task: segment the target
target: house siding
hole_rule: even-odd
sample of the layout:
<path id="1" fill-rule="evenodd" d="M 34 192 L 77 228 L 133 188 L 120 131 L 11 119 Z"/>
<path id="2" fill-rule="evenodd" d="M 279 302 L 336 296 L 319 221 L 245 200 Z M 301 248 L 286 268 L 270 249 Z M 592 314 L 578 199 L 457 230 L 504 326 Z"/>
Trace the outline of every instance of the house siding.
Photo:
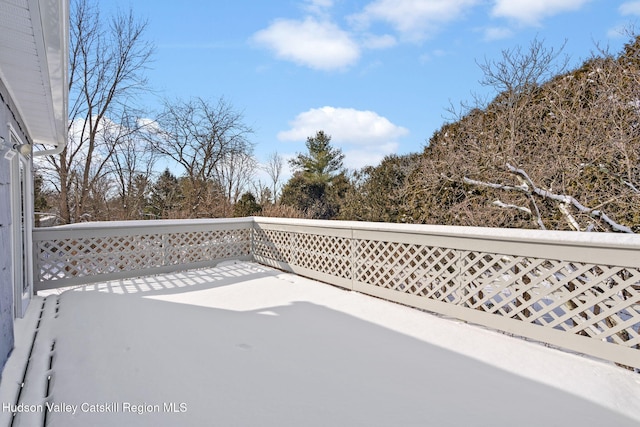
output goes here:
<path id="1" fill-rule="evenodd" d="M 12 226 L 14 222 L 12 216 L 11 204 L 12 200 L 11 195 L 11 162 L 5 156 L 8 150 L 3 148 L 0 152 L 0 369 L 3 368 L 14 345 L 14 275 L 12 259 Z M 26 141 L 30 140 L 24 132 L 25 126 L 20 118 L 3 82 L 0 79 L 0 135 L 5 141 L 7 145 L 10 141 L 9 124 L 18 132 L 20 137 Z"/>
<path id="2" fill-rule="evenodd" d="M 6 150 L 2 150 L 0 160 L 0 367 L 3 367 L 14 345 L 13 324 L 13 272 L 11 264 L 12 257 L 11 248 L 11 200 L 10 163 L 4 156 Z M 6 105 L 3 101 L 0 105 L 0 124 L 7 124 L 9 113 Z M 8 126 L 0 126 L 0 136 L 9 141 Z"/>

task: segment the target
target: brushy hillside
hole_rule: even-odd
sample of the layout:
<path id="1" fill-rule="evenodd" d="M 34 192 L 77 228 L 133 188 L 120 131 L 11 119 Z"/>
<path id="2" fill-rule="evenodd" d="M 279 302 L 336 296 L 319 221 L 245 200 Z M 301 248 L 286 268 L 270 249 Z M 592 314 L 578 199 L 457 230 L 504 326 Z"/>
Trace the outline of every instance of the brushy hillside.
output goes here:
<path id="1" fill-rule="evenodd" d="M 545 75 L 558 55 L 534 41 L 529 51 L 516 50 L 503 52 L 503 61 L 481 65 L 489 83 L 500 89 L 498 96 L 486 105 L 469 110 L 455 122 L 446 124 L 434 134 L 422 154 L 387 158 L 379 166 L 362 171 L 341 214 L 344 219 L 376 220 L 457 225 L 604 231 L 640 232 L 640 37 L 632 39 L 618 55 L 595 55 L 576 70 L 554 75 Z"/>

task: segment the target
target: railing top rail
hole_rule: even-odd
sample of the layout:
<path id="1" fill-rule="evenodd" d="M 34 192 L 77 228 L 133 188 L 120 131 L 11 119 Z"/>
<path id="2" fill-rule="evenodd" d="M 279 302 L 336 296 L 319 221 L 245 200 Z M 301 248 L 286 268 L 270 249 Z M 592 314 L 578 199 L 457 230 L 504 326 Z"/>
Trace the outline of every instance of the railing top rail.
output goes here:
<path id="1" fill-rule="evenodd" d="M 417 224 L 404 224 L 346 221 L 297 219 L 262 217 L 245 217 L 241 218 L 218 218 L 196 219 L 114 221 L 88 222 L 56 226 L 35 228 L 36 232 L 55 231 L 83 231 L 113 229 L 128 230 L 135 229 L 139 231 L 155 228 L 182 228 L 194 226 L 206 226 L 268 224 L 326 229 L 336 229 L 423 235 L 534 244 L 551 244 L 567 247 L 614 248 L 621 249 L 640 250 L 640 235 L 615 233 L 517 229 Z"/>
<path id="2" fill-rule="evenodd" d="M 253 218 L 249 217 L 241 218 L 213 218 L 191 219 L 169 219 L 147 220 L 106 221 L 85 222 L 47 227 L 38 227 L 34 229 L 39 231 L 58 230 L 62 230 L 66 231 L 75 230 L 90 230 L 113 229 L 130 229 L 168 227 L 178 227 L 210 225 L 237 224 L 253 224 Z"/>
<path id="3" fill-rule="evenodd" d="M 640 235 L 608 232 L 587 232 L 500 228 L 419 224 L 406 224 L 348 221 L 296 219 L 261 217 L 252 217 L 256 224 L 298 225 L 306 227 L 319 228 L 347 229 L 368 231 L 426 235 L 500 241 L 550 244 L 566 246 L 576 246 L 598 248 L 640 249 Z"/>

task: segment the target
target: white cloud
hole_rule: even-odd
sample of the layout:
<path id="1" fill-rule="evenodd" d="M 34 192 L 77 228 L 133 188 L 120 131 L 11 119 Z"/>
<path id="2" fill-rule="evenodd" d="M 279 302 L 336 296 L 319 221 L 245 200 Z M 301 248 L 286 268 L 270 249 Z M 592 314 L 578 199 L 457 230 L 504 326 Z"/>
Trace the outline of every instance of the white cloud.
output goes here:
<path id="1" fill-rule="evenodd" d="M 363 38 L 362 43 L 363 47 L 370 49 L 383 49 L 392 47 L 398 44 L 394 36 L 388 35 L 384 35 L 378 36 L 370 34 L 366 34 Z"/>
<path id="2" fill-rule="evenodd" d="M 398 148 L 398 139 L 410 133 L 406 128 L 395 125 L 386 118 L 371 111 L 365 111 L 348 108 L 338 108 L 326 106 L 318 109 L 311 109 L 298 115 L 294 120 L 290 122 L 291 129 L 278 133 L 278 139 L 284 141 L 303 141 L 315 135 L 317 131 L 322 130 L 332 137 L 332 143 L 341 148 L 345 154 L 345 165 L 349 168 L 359 168 L 366 165 L 376 165 L 385 155 L 395 153 Z"/>
<path id="3" fill-rule="evenodd" d="M 629 2 L 626 2 L 619 6 L 619 12 L 623 15 L 640 15 L 640 1 L 633 1 Z"/>
<path id="4" fill-rule="evenodd" d="M 304 141 L 307 137 L 315 135 L 316 131 L 323 130 L 335 139 L 345 143 L 363 145 L 384 142 L 406 135 L 409 131 L 402 127 L 395 125 L 385 118 L 372 111 L 365 111 L 348 108 L 338 108 L 327 106 L 321 108 L 311 109 L 298 115 L 290 124 L 292 128 L 287 131 L 279 132 L 278 139 L 288 141 Z"/>
<path id="5" fill-rule="evenodd" d="M 137 121 L 137 126 L 149 132 L 157 132 L 161 130 L 161 129 L 157 121 L 153 119 L 147 118 L 139 118 Z"/>
<path id="6" fill-rule="evenodd" d="M 447 55 L 447 52 L 441 49 L 436 49 L 432 51 L 424 53 L 420 55 L 419 59 L 422 64 L 425 64 L 436 58 L 438 58 L 443 57 Z"/>
<path id="7" fill-rule="evenodd" d="M 539 25 L 540 20 L 545 17 L 555 15 L 564 12 L 577 10 L 591 0 L 495 0 L 495 4 L 492 11 L 493 16 L 514 19 L 525 25 Z"/>
<path id="8" fill-rule="evenodd" d="M 490 27 L 484 29 L 484 40 L 489 41 L 505 39 L 510 37 L 514 34 L 511 29 L 503 27 Z"/>
<path id="9" fill-rule="evenodd" d="M 327 9 L 332 7 L 334 2 L 333 0 L 306 0 L 307 7 L 312 8 Z"/>
<path id="10" fill-rule="evenodd" d="M 342 30 L 336 25 L 328 21 L 321 21 L 311 17 L 307 17 L 302 21 L 281 19 L 274 22 L 267 28 L 258 32 L 253 36 L 253 40 L 259 44 L 273 51 L 279 58 L 315 69 L 326 70 L 344 69 L 356 62 L 360 56 L 360 49 L 348 33 Z"/>
<path id="11" fill-rule="evenodd" d="M 358 150 L 348 150 L 344 151 L 345 156 L 344 161 L 344 165 L 347 169 L 354 170 L 362 169 L 367 166 L 376 166 L 380 164 L 386 155 L 392 154 L 397 151 L 397 144 L 392 144 L 394 145 L 380 149 Z"/>
<path id="12" fill-rule="evenodd" d="M 333 6 L 333 0 L 306 0 L 303 7 L 306 11 L 311 13 L 315 15 L 319 15 L 321 16 L 326 14 L 329 9 Z"/>
<path id="13" fill-rule="evenodd" d="M 363 13 L 351 16 L 351 21 L 355 24 L 365 28 L 369 27 L 375 21 L 387 22 L 406 38 L 415 41 L 419 41 L 437 31 L 441 25 L 459 18 L 467 8 L 479 3 L 479 0 L 432 0 L 428 1 L 420 0 L 375 0 L 364 8 Z"/>

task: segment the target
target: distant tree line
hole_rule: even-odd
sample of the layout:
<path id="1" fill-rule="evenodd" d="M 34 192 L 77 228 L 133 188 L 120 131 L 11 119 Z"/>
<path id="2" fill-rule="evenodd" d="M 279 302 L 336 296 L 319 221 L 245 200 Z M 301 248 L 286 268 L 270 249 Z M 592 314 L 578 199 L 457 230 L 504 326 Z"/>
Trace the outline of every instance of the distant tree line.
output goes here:
<path id="1" fill-rule="evenodd" d="M 484 75 L 481 83 L 494 91 L 493 99 L 450 108 L 451 120 L 434 133 L 421 153 L 386 156 L 379 165 L 348 172 L 343 165 L 344 156 L 322 129 L 307 138 L 305 150 L 289 161 L 294 176 L 282 183 L 284 159 L 276 152 L 260 167 L 253 154 L 252 131 L 232 105 L 222 98 L 214 102 L 200 98 L 165 100 L 163 110 L 152 120 L 141 120 L 149 114 L 132 106 L 137 93 L 147 90 L 144 72 L 154 48 L 143 40 L 146 23 L 136 21 L 131 14 L 118 14 L 107 26 L 89 0 L 72 0 L 69 144 L 62 153 L 39 167 L 36 182 L 36 207 L 39 212 L 53 212 L 61 223 L 95 220 L 216 217 L 258 215 L 309 218 L 592 231 L 640 232 L 640 37 L 633 35 L 619 54 L 599 51 L 577 68 L 568 71 L 560 50 L 549 49 L 536 39 L 526 48 L 505 49 L 499 59 L 477 62 Z M 272 182 L 256 181 L 255 171 L 262 167 Z"/>

